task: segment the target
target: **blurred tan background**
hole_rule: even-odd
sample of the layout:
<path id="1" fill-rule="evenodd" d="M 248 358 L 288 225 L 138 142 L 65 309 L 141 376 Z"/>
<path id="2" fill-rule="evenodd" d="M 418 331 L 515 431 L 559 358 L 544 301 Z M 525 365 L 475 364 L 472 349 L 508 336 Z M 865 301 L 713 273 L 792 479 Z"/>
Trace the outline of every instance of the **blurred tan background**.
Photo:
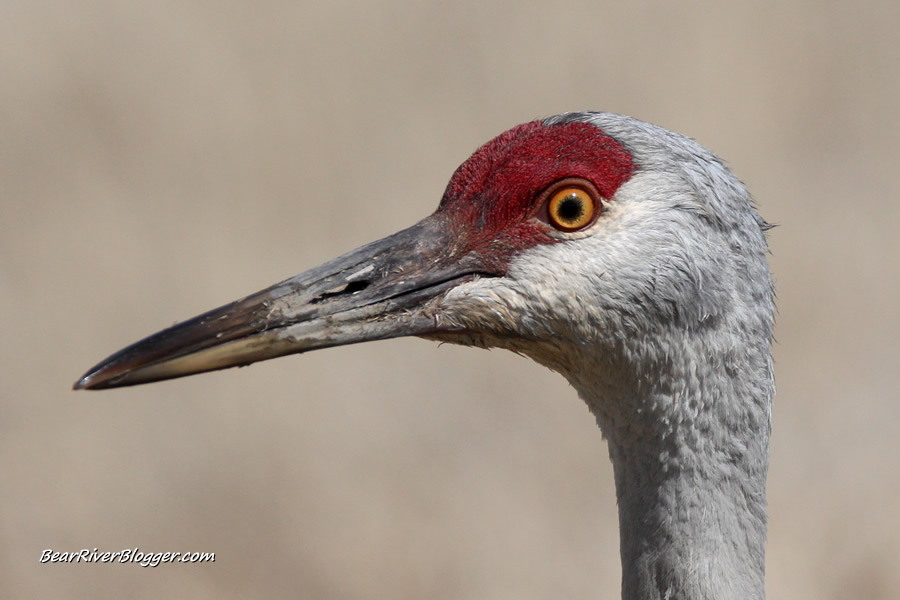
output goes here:
<path id="1" fill-rule="evenodd" d="M 563 379 L 516 356 L 403 340 L 331 350 L 173 382 L 102 393 L 71 392 L 71 383 L 99 359 L 147 334 L 279 280 L 420 219 L 435 208 L 450 173 L 478 145 L 518 122 L 569 110 L 600 109 L 626 113 L 689 135 L 723 155 L 752 190 L 765 217 L 780 225 L 769 235 L 779 299 L 777 396 L 769 489 L 771 519 L 767 585 L 771 599 L 895 599 L 900 585 L 900 325 L 900 180 L 896 172 L 900 141 L 900 3 L 695 3 L 641 2 L 355 3 L 152 1 L 14 2 L 0 3 L 0 509 L 0 580 L 4 597 L 31 598 L 618 598 L 620 577 L 616 509 L 606 449 L 593 420 Z M 38 564 L 41 551 L 118 550 L 137 546 L 144 551 L 215 551 L 214 565 Z"/>

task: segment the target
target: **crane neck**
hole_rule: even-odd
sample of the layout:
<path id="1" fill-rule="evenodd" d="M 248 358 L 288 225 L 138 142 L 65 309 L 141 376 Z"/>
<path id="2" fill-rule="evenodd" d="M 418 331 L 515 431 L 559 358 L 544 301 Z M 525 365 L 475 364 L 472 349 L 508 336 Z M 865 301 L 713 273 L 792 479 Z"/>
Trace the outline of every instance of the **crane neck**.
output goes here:
<path id="1" fill-rule="evenodd" d="M 766 529 L 765 472 L 737 474 L 726 458 L 716 467 L 699 469 L 677 465 L 678 457 L 669 450 L 660 449 L 659 454 L 664 460 L 618 446 L 612 449 L 619 513 L 624 599 L 764 599 L 764 564 Z"/>
<path id="2" fill-rule="evenodd" d="M 622 597 L 626 600 L 678 599 L 763 600 L 766 521 L 765 484 L 768 466 L 771 397 L 773 392 L 771 361 L 766 347 L 742 369 L 718 369 L 711 365 L 669 358 L 663 368 L 655 368 L 653 377 L 646 377 L 647 369 L 632 370 L 613 364 L 603 365 L 588 384 L 581 376 L 572 381 L 590 407 L 607 439 L 614 469 L 619 515 L 623 578 Z"/>

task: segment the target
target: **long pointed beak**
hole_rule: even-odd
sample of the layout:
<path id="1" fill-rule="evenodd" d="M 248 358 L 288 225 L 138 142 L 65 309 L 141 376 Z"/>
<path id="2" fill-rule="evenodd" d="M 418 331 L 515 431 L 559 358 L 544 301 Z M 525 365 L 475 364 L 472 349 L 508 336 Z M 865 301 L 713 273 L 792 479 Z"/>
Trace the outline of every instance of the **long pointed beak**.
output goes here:
<path id="1" fill-rule="evenodd" d="M 119 351 L 92 368 L 74 384 L 74 389 L 98 389 L 134 385 L 248 364 L 289 354 L 365 341 L 439 333 L 450 330 L 436 318 L 430 302 L 461 282 L 493 274 L 480 271 L 464 258 L 455 258 L 456 240 L 440 215 L 432 215 L 412 227 L 365 246 L 261 291 L 159 332 Z"/>

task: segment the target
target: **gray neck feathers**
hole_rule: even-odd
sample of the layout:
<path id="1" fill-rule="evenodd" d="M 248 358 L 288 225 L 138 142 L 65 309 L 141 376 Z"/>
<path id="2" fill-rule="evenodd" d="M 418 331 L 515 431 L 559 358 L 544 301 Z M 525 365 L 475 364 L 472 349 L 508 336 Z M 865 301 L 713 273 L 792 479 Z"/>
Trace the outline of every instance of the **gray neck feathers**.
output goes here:
<path id="1" fill-rule="evenodd" d="M 614 468 L 619 509 L 624 599 L 760 599 L 764 597 L 764 560 L 766 529 L 765 485 L 768 457 L 770 385 L 757 386 L 749 379 L 756 374 L 763 382 L 771 381 L 766 356 L 760 355 L 754 369 L 728 374 L 692 361 L 690 348 L 680 348 L 688 355 L 670 361 L 667 369 L 643 380 L 638 373 L 618 373 L 617 365 L 597 365 L 607 373 L 587 386 L 578 381 L 578 389 L 593 411 L 608 442 Z M 611 377 L 619 380 L 610 386 Z"/>

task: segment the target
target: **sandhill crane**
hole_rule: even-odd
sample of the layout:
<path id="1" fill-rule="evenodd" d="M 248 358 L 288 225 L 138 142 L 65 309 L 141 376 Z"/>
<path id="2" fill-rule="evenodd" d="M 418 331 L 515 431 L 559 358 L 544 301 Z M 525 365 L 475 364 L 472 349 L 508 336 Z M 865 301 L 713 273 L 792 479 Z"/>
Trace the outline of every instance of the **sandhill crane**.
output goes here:
<path id="1" fill-rule="evenodd" d="M 564 375 L 588 405 L 609 445 L 619 509 L 623 599 L 755 599 L 764 598 L 765 486 L 774 381 L 771 348 L 774 306 L 773 288 L 767 263 L 766 224 L 753 209 L 748 192 L 715 155 L 688 138 L 626 116 L 580 111 L 517 126 L 480 147 L 452 176 L 436 212 L 410 227 L 259 292 L 155 334 L 107 358 L 74 384 L 77 389 L 125 386 L 188 375 L 326 347 L 411 335 L 458 344 L 511 349 Z"/>

